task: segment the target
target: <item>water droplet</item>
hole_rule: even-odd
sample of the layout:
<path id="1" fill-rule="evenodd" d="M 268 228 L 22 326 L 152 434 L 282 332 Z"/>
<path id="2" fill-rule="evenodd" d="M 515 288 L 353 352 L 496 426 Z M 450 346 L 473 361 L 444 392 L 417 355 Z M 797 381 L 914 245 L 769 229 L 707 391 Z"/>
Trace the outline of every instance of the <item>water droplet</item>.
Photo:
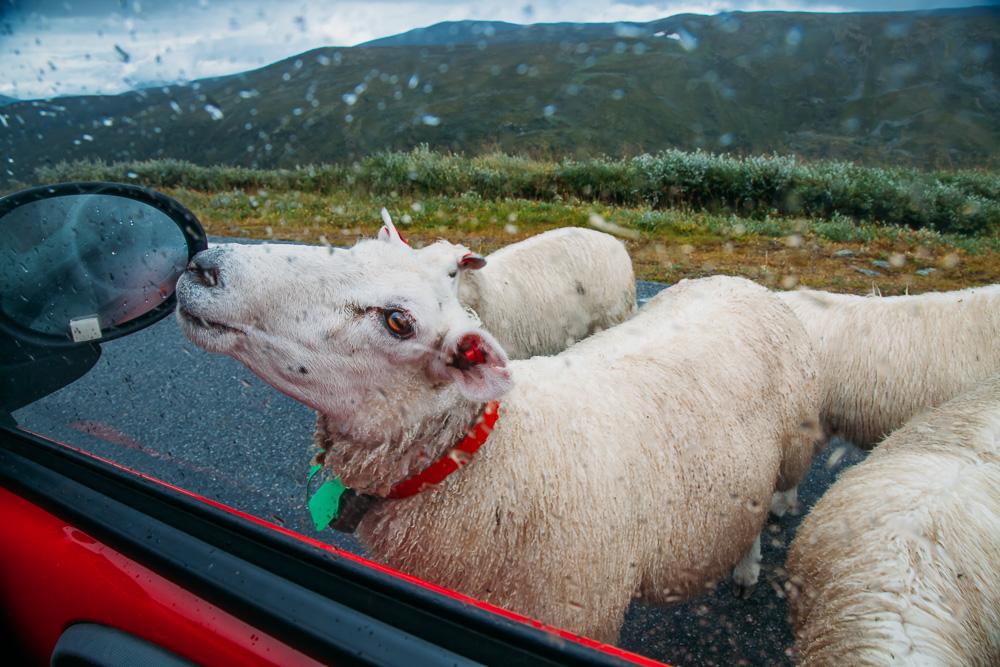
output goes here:
<path id="1" fill-rule="evenodd" d="M 693 35 L 683 28 L 679 28 L 675 34 L 668 35 L 669 38 L 678 40 L 682 48 L 686 51 L 691 51 L 697 48 L 698 44 L 698 39 Z"/>
<path id="2" fill-rule="evenodd" d="M 949 253 L 942 258 L 940 262 L 941 268 L 950 269 L 954 268 L 960 263 L 960 259 L 957 253 Z"/>
<path id="3" fill-rule="evenodd" d="M 621 237 L 633 239 L 637 239 L 641 236 L 637 230 L 626 228 L 606 220 L 600 215 L 596 213 L 591 213 L 588 220 L 589 225 L 601 231 Z"/>
<path id="4" fill-rule="evenodd" d="M 847 452 L 847 448 L 844 446 L 837 446 L 830 454 L 825 464 L 828 470 L 834 468 L 840 461 Z"/>
<path id="5" fill-rule="evenodd" d="M 450 459 L 460 467 L 466 464 L 471 460 L 471 456 L 467 453 L 458 449 L 451 449 L 448 454 L 448 458 Z"/>
<path id="6" fill-rule="evenodd" d="M 790 275 L 783 276 L 781 280 L 781 288 L 788 290 L 793 289 L 798 283 L 798 277 L 793 274 L 788 274 Z"/>
<path id="7" fill-rule="evenodd" d="M 210 115 L 212 119 L 216 121 L 221 120 L 224 116 L 223 111 L 217 106 L 213 104 L 209 103 L 204 106 L 204 110 Z"/>

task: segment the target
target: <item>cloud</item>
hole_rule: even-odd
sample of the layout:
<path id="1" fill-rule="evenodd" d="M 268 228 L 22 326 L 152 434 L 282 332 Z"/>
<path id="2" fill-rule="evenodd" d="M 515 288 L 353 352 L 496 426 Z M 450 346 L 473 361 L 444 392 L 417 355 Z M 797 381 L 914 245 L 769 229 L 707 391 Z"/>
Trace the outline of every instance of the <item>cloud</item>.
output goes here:
<path id="1" fill-rule="evenodd" d="M 75 0 L 71 3 L 56 0 L 42 0 L 28 4 L 14 2 L 15 11 L 4 18 L 0 39 L 0 94 L 24 98 L 83 93 L 117 93 L 142 84 L 203 78 L 253 69 L 313 48 L 335 45 L 347 46 L 446 20 L 500 20 L 521 23 L 561 21 L 599 22 L 646 21 L 686 12 L 712 14 L 728 10 L 801 9 L 832 11 L 873 6 L 861 0 L 691 0 L 676 2 L 653 0 L 616 0 L 607 3 L 590 0 L 484 0 L 480 2 L 460 2 L 453 0 L 352 0 L 304 5 L 274 0 L 177 0 L 170 2 L 151 0 Z M 881 0 L 876 9 L 967 4 L 969 0 Z"/>

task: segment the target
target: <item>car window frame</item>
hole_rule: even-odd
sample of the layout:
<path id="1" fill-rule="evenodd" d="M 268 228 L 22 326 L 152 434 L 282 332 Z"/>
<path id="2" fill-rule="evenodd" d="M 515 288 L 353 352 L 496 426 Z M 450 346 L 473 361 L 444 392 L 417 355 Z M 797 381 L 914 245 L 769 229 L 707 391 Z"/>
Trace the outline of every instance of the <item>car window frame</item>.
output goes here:
<path id="1" fill-rule="evenodd" d="M 321 661 L 357 661 L 358 640 L 384 647 L 379 664 L 454 664 L 457 657 L 490 664 L 542 664 L 609 666 L 662 663 L 564 631 L 423 581 L 229 507 L 56 441 L 0 422 L 0 485 L 27 499 L 264 632 Z M 214 568 L 198 567 L 213 558 Z M 371 634 L 358 633 L 360 622 Z"/>

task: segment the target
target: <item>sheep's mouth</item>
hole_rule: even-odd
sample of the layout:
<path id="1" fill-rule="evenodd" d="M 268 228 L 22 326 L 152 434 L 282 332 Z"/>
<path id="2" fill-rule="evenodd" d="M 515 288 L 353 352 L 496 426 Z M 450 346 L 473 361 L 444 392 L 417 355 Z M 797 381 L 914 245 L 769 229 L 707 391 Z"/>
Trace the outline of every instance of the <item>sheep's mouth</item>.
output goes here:
<path id="1" fill-rule="evenodd" d="M 193 314 L 182 307 L 178 307 L 178 313 L 181 319 L 187 324 L 195 328 L 216 334 L 234 334 L 245 335 L 245 332 L 240 329 L 224 324 L 206 319 L 206 318 Z"/>

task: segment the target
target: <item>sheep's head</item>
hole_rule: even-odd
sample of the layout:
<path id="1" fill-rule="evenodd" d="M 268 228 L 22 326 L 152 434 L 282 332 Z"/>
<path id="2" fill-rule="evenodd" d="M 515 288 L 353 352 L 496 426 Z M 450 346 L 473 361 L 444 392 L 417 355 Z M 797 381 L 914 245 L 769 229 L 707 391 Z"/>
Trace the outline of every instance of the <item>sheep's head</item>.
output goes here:
<path id="1" fill-rule="evenodd" d="M 476 317 L 459 303 L 449 268 L 467 252 L 459 246 L 412 249 L 396 233 L 383 231 L 379 239 L 361 241 L 349 249 L 283 245 L 220 245 L 198 254 L 178 284 L 178 319 L 185 334 L 200 347 L 236 358 L 277 389 L 326 414 L 343 419 L 362 410 L 375 411 L 381 406 L 407 405 L 412 409 L 460 395 L 477 402 L 499 398 L 511 385 L 506 354 L 492 336 L 480 327 Z"/>

